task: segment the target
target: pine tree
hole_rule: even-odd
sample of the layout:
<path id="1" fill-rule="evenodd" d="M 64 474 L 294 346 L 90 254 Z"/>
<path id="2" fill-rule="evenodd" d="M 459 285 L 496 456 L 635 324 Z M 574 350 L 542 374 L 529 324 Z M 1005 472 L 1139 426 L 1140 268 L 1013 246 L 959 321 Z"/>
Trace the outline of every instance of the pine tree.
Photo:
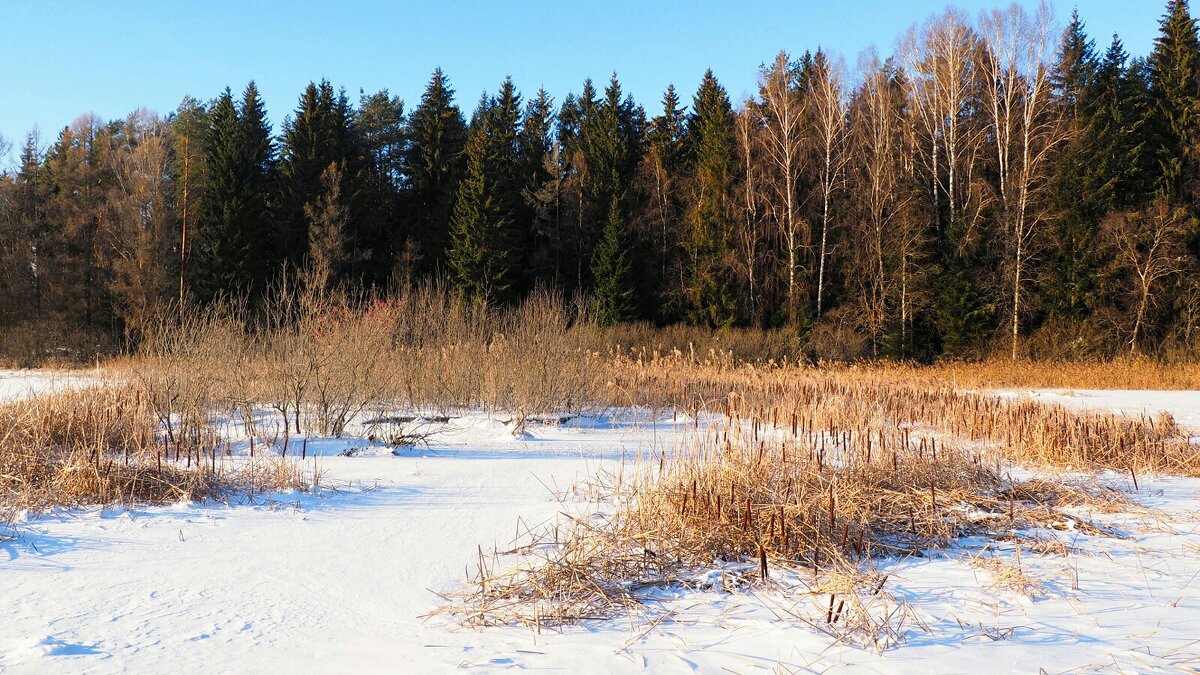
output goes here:
<path id="1" fill-rule="evenodd" d="M 406 208 L 411 220 L 409 229 L 410 255 L 420 257 L 422 270 L 435 270 L 442 262 L 449 242 L 450 220 L 455 205 L 456 185 L 462 171 L 467 129 L 460 110 L 453 102 L 453 93 L 447 78 L 440 69 L 435 70 L 417 108 L 409 118 L 406 149 L 403 154 L 404 172 L 407 178 L 405 194 Z"/>
<path id="2" fill-rule="evenodd" d="M 176 186 L 176 201 L 180 223 L 179 254 L 179 280 L 178 297 L 179 311 L 183 312 L 187 294 L 187 280 L 190 238 L 197 216 L 197 206 L 202 202 L 205 179 L 205 139 L 209 125 L 208 112 L 203 104 L 188 95 L 179 105 L 172 120 L 173 134 L 172 168 Z"/>
<path id="3" fill-rule="evenodd" d="M 695 98 L 687 132 L 692 146 L 691 168 L 694 196 L 692 209 L 689 215 L 689 233 L 684 245 L 688 255 L 687 286 L 690 303 L 689 315 L 694 322 L 716 327 L 732 326 L 738 318 L 736 298 L 728 268 L 727 257 L 731 248 L 732 225 L 728 205 L 733 176 L 733 117 L 730 99 L 710 69 L 706 73 Z"/>

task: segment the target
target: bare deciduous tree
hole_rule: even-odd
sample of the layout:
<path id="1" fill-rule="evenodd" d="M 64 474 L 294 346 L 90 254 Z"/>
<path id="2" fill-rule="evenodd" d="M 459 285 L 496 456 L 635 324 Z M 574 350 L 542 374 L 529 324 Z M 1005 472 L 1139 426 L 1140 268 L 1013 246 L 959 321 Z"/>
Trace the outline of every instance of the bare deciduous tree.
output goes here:
<path id="1" fill-rule="evenodd" d="M 1166 203 L 1160 199 L 1144 210 L 1133 212 L 1114 212 L 1101 223 L 1103 236 L 1116 253 L 1116 264 L 1130 279 L 1130 294 L 1134 302 L 1133 316 L 1128 343 L 1131 353 L 1137 353 L 1147 319 L 1147 313 L 1158 303 L 1163 286 L 1162 281 L 1180 272 L 1186 260 L 1184 244 L 1186 235 L 1191 222 L 1184 210 Z"/>
<path id="2" fill-rule="evenodd" d="M 986 48 L 981 55 L 982 70 L 985 78 L 984 107 L 996 153 L 999 216 L 1011 254 L 1011 359 L 1018 357 L 1022 287 L 1035 244 L 1034 239 L 1041 220 L 1035 204 L 1046 182 L 1051 152 L 1063 136 L 1063 125 L 1051 98 L 1050 61 L 1054 40 L 1053 13 L 1044 1 L 1032 15 L 1016 4 L 981 15 L 980 23 Z"/>
<path id="3" fill-rule="evenodd" d="M 873 50 L 861 56 L 862 82 L 851 111 L 851 142 L 853 160 L 850 167 L 854 196 L 853 238 L 856 244 L 853 248 L 853 273 L 858 286 L 862 289 L 863 321 L 870 336 L 873 355 L 878 355 L 880 340 L 887 323 L 889 287 L 892 275 L 887 258 L 894 255 L 894 219 L 899 213 L 899 181 L 901 177 L 902 125 L 901 112 L 903 101 L 892 73 L 880 61 Z"/>
<path id="4" fill-rule="evenodd" d="M 793 322 L 798 319 L 799 295 L 799 273 L 801 269 L 801 253 L 811 245 L 811 225 L 800 216 L 798 206 L 799 197 L 797 184 L 805 133 L 803 102 L 796 80 L 795 69 L 787 53 L 781 51 L 771 66 L 760 73 L 760 86 L 763 105 L 759 107 L 764 140 L 763 148 L 771 169 L 770 182 L 779 201 L 779 209 L 776 222 L 784 246 L 787 317 Z"/>
<path id="5" fill-rule="evenodd" d="M 947 215 L 944 226 L 961 228 L 960 243 L 971 240 L 982 214 L 984 200 L 976 174 L 985 139 L 985 130 L 971 113 L 980 95 L 978 66 L 980 49 L 979 37 L 961 12 L 951 6 L 943 14 L 931 18 L 920 31 L 913 27 L 901 43 L 899 54 L 905 70 L 910 102 L 923 149 L 920 156 L 929 186 L 931 204 L 937 217 L 944 205 Z"/>
<path id="6" fill-rule="evenodd" d="M 736 148 L 740 169 L 738 190 L 741 218 L 737 219 L 738 226 L 736 235 L 739 259 L 736 266 L 746 282 L 750 317 L 757 324 L 762 318 L 761 299 L 765 280 L 759 272 L 763 262 L 766 245 L 764 222 L 767 209 L 763 206 L 762 149 L 760 122 L 763 118 L 756 102 L 751 99 L 736 114 L 734 127 Z"/>
<path id="7" fill-rule="evenodd" d="M 129 116 L 113 140 L 108 159 L 113 180 L 107 196 L 107 206 L 101 227 L 111 273 L 110 291 L 120 308 L 128 341 L 141 335 L 164 298 L 171 282 L 170 255 L 174 241 L 175 212 L 170 179 L 170 133 L 166 124 L 154 114 L 143 109 Z"/>
<path id="8" fill-rule="evenodd" d="M 829 252 L 832 201 L 836 187 L 841 183 L 847 159 L 845 144 L 847 134 L 843 67 L 840 61 L 833 61 L 819 50 L 814 57 L 812 74 L 806 82 L 808 89 L 806 110 L 811 130 L 809 136 L 817 161 L 821 229 L 817 255 L 817 276 L 816 315 L 821 317 L 827 276 L 826 268 Z"/>

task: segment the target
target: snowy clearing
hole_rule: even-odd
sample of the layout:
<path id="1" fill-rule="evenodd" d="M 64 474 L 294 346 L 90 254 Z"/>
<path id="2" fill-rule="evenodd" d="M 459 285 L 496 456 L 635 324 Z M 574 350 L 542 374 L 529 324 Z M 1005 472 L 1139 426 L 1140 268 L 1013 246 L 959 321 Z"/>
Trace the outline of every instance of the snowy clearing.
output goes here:
<path id="1" fill-rule="evenodd" d="M 649 623 L 621 618 L 555 630 L 459 629 L 445 616 L 421 619 L 443 602 L 437 594 L 458 588 L 482 551 L 508 546 L 519 529 L 550 521 L 560 512 L 595 508 L 581 482 L 599 468 L 615 470 L 652 448 L 669 448 L 692 427 L 691 419 L 620 411 L 558 424 L 533 423 L 515 437 L 509 422 L 479 414 L 437 423 L 428 447 L 398 450 L 356 439 L 309 441 L 307 451 L 324 475 L 318 494 L 279 494 L 245 503 L 65 511 L 23 519 L 0 533 L 0 606 L 6 608 L 5 628 L 0 634 L 0 672 L 234 671 L 444 672 L 461 667 L 489 671 L 529 669 L 587 673 L 758 671 L 978 672 L 1095 669 L 1141 671 L 1200 668 L 1200 480 L 1144 477 L 1138 495 L 1123 475 L 1108 481 L 1155 510 L 1093 517 L 1108 535 L 1062 523 L 1062 529 L 1023 534 L 1061 541 L 1068 555 L 1018 554 L 1015 542 L 962 541 L 956 548 L 922 557 L 876 562 L 891 595 L 907 607 L 896 645 L 882 651 L 851 646 L 821 630 L 822 602 L 768 587 L 745 592 L 672 588 L 647 591 Z M 1166 408 L 1184 425 L 1200 431 L 1200 392 L 1037 392 L 1044 399 L 1138 413 Z M 0 374 L 0 399 L 63 381 L 26 372 Z M 1017 562 L 1031 585 L 1019 591 L 1002 581 L 1003 565 Z"/>

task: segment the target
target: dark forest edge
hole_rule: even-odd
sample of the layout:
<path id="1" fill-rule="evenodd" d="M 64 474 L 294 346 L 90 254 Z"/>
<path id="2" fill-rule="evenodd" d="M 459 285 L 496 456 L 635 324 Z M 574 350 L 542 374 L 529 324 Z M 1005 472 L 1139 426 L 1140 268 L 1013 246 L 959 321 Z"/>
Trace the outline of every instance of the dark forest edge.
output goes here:
<path id="1" fill-rule="evenodd" d="M 672 85 L 653 115 L 624 93 L 615 74 L 601 92 L 589 81 L 559 104 L 542 89 L 525 101 L 509 78 L 464 117 L 446 75 L 437 69 L 412 113 L 386 90 L 352 99 L 326 81 L 310 84 L 276 136 L 254 83 L 206 102 L 189 97 L 166 118 L 142 109 L 119 121 L 80 116 L 48 147 L 32 132 L 20 150 L 18 166 L 0 177 L 0 360 L 27 366 L 51 358 L 82 360 L 137 348 L 170 317 L 243 296 L 250 316 L 261 316 L 289 275 L 372 302 L 442 280 L 447 294 L 502 310 L 549 286 L 575 303 L 614 345 L 694 349 L 697 344 L 722 344 L 740 357 L 809 360 L 1006 358 L 1104 360 L 1139 353 L 1172 362 L 1196 360 L 1200 309 L 1200 43 L 1186 0 L 1169 1 L 1151 55 L 1130 59 L 1117 38 L 1098 51 L 1077 13 L 1063 32 L 1054 29 L 1049 8 L 996 10 L 972 19 L 953 7 L 908 30 L 889 59 L 866 50 L 851 77 L 839 59 L 825 53 L 781 54 L 760 69 L 760 94 L 735 106 L 710 70 L 687 107 Z"/>

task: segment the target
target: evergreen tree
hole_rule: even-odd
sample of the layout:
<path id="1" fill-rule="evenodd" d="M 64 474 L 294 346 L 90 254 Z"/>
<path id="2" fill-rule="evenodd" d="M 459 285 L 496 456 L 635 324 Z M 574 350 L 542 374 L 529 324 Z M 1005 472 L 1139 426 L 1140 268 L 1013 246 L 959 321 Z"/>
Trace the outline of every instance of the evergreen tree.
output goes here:
<path id="1" fill-rule="evenodd" d="M 488 102 L 484 101 L 475 115 L 465 151 L 466 170 L 459 183 L 451 223 L 451 244 L 448 254 L 448 263 L 454 285 L 459 293 L 480 302 L 501 302 L 508 299 L 512 284 L 510 258 L 512 251 L 507 238 L 511 225 L 504 208 L 493 169 L 495 146 L 490 138 Z"/>
<path id="2" fill-rule="evenodd" d="M 1148 154 L 1150 105 L 1146 97 L 1147 84 L 1139 64 L 1127 64 L 1128 57 L 1119 38 L 1115 37 L 1099 65 L 1088 98 L 1087 112 L 1088 118 L 1083 134 L 1087 149 L 1085 159 L 1088 169 L 1076 191 L 1082 187 L 1094 204 L 1094 216 L 1098 219 L 1114 208 L 1130 209 L 1139 208 L 1149 203 L 1154 189 L 1154 158 Z"/>
<path id="3" fill-rule="evenodd" d="M 205 182 L 205 142 L 209 125 L 208 112 L 203 104 L 187 95 L 178 107 L 171 122 L 173 147 L 171 158 L 176 190 L 175 198 L 180 223 L 179 254 L 179 283 L 178 294 L 179 310 L 183 312 L 187 293 L 188 258 L 191 235 L 196 223 L 198 207 L 202 202 Z"/>
<path id="4" fill-rule="evenodd" d="M 601 325 L 612 325 L 632 318 L 632 299 L 634 288 L 626 238 L 626 225 L 622 216 L 619 195 L 614 195 L 611 200 L 606 219 L 592 257 L 591 266 L 595 282 L 592 298 L 594 317 Z"/>
<path id="5" fill-rule="evenodd" d="M 228 88 L 211 106 L 209 117 L 210 124 L 205 144 L 206 185 L 198 214 L 193 254 L 188 270 L 191 288 L 199 300 L 208 301 L 223 293 L 261 290 L 269 272 L 267 258 L 267 193 L 271 182 L 274 150 L 262 105 L 255 86 L 251 82 L 246 91 L 239 111 Z"/>
<path id="6" fill-rule="evenodd" d="M 387 280 L 402 253 L 404 238 L 400 194 L 403 178 L 402 155 L 404 144 L 405 104 L 397 97 L 391 96 L 386 89 L 370 95 L 361 94 L 355 122 L 362 146 L 365 165 L 362 202 L 371 205 L 362 222 L 359 237 L 362 247 L 371 253 L 362 266 L 365 281 L 369 284 L 381 284 Z"/>
<path id="7" fill-rule="evenodd" d="M 364 201 L 363 185 L 367 167 L 355 123 L 355 115 L 344 92 L 336 93 L 328 81 L 308 85 L 292 118 L 285 121 L 282 138 L 278 198 L 274 224 L 277 261 L 301 267 L 309 251 L 309 220 L 305 214 L 305 207 L 320 200 L 326 192 L 322 185 L 322 176 L 331 164 L 336 165 L 336 173 L 340 178 L 339 193 L 346 220 L 344 235 L 348 250 L 363 247 L 364 224 L 370 222 L 367 211 L 375 206 Z"/>
<path id="8" fill-rule="evenodd" d="M 50 225 L 47 220 L 46 207 L 47 196 L 37 132 L 28 134 L 20 152 L 19 165 L 5 199 L 0 199 L 0 294 L 0 325 L 12 325 L 22 320 L 39 319 L 42 314 L 44 263 L 47 237 Z M 0 186 L 4 185 L 5 177 L 0 179 Z"/>
<path id="9" fill-rule="evenodd" d="M 640 295 L 653 306 L 644 308 L 645 313 L 663 321 L 676 318 L 677 293 L 672 282 L 680 256 L 680 235 L 682 215 L 684 208 L 680 187 L 686 163 L 686 135 L 687 117 L 674 86 L 669 84 L 662 101 L 663 111 L 650 122 L 648 134 L 648 147 L 643 165 L 642 182 L 646 197 L 641 222 L 649 241 L 653 242 L 653 255 L 643 255 L 644 264 L 648 266 L 641 274 L 645 292 Z"/>
<path id="10" fill-rule="evenodd" d="M 1191 17 L 1187 0 L 1169 0 L 1163 17 L 1160 22 L 1160 32 L 1149 60 L 1150 85 L 1154 103 L 1155 130 L 1159 135 L 1157 151 L 1161 174 L 1157 189 L 1168 199 L 1180 200 L 1195 189 L 1196 172 L 1194 165 L 1200 153 L 1200 49 L 1195 20 Z"/>
<path id="11" fill-rule="evenodd" d="M 308 268 L 312 274 L 311 281 L 316 288 L 326 289 L 332 286 L 344 270 L 347 260 L 345 240 L 345 232 L 347 221 L 347 210 L 340 194 L 342 180 L 336 163 L 331 163 L 321 175 L 321 194 L 314 200 L 304 205 L 304 212 L 308 225 Z"/>
<path id="12" fill-rule="evenodd" d="M 628 303 L 620 299 L 632 296 L 635 280 L 631 277 L 630 249 L 631 243 L 630 227 L 632 208 L 630 189 L 641 158 L 644 129 L 644 112 L 628 97 L 623 95 L 619 81 L 614 73 L 605 91 L 604 98 L 597 102 L 591 114 L 586 116 L 581 129 L 583 152 L 588 173 L 585 195 L 589 213 L 603 216 L 595 244 L 589 242 L 591 279 L 601 307 L 607 307 L 608 319 L 629 311 Z"/>
<path id="13" fill-rule="evenodd" d="M 466 295 L 489 302 L 508 302 L 514 298 L 524 261 L 517 221 L 521 216 L 522 164 L 520 150 L 520 99 L 510 79 L 506 79 L 495 97 L 484 97 L 472 119 L 466 150 L 466 171 L 459 187 L 451 222 L 451 246 L 448 257 L 455 285 Z"/>
<path id="14" fill-rule="evenodd" d="M 453 93 L 447 78 L 440 69 L 435 70 L 418 106 L 408 120 L 407 143 L 403 156 L 404 172 L 407 180 L 405 188 L 406 209 L 411 219 L 409 230 L 409 255 L 420 258 L 420 269 L 435 270 L 442 263 L 449 240 L 450 222 L 455 203 L 457 184 L 463 165 L 463 151 L 466 139 L 466 125 L 459 109 L 453 102 Z"/>
<path id="15" fill-rule="evenodd" d="M 694 196 L 692 209 L 688 216 L 689 232 L 684 246 L 688 253 L 687 288 L 690 303 L 689 314 L 694 322 L 716 327 L 732 326 L 738 318 L 736 299 L 727 260 L 732 244 L 732 225 L 728 205 L 733 179 L 733 117 L 730 99 L 710 69 L 705 75 L 694 100 L 693 113 L 688 122 L 688 136 L 692 145 L 691 168 Z"/>
<path id="16" fill-rule="evenodd" d="M 1099 215 L 1092 191 L 1080 191 L 1090 169 L 1087 159 L 1090 142 L 1084 131 L 1089 119 L 1087 95 L 1092 92 L 1097 65 L 1094 43 L 1085 32 L 1084 25 L 1076 10 L 1064 34 L 1053 76 L 1056 97 L 1070 138 L 1061 148 L 1052 179 L 1052 199 L 1055 211 L 1052 256 L 1053 262 L 1047 266 L 1046 300 L 1052 313 L 1077 319 L 1088 309 L 1095 289 L 1097 268 L 1092 242 L 1098 227 Z"/>
<path id="17" fill-rule="evenodd" d="M 559 196 L 558 185 L 561 177 L 554 145 L 553 134 L 555 115 L 553 100 L 544 89 L 540 89 L 526 106 L 519 141 L 520 180 L 518 187 L 521 199 L 517 221 L 515 246 L 524 256 L 524 270 L 520 280 L 521 291 L 528 292 L 540 281 L 556 282 L 557 271 L 555 263 L 561 239 L 558 234 Z"/>

